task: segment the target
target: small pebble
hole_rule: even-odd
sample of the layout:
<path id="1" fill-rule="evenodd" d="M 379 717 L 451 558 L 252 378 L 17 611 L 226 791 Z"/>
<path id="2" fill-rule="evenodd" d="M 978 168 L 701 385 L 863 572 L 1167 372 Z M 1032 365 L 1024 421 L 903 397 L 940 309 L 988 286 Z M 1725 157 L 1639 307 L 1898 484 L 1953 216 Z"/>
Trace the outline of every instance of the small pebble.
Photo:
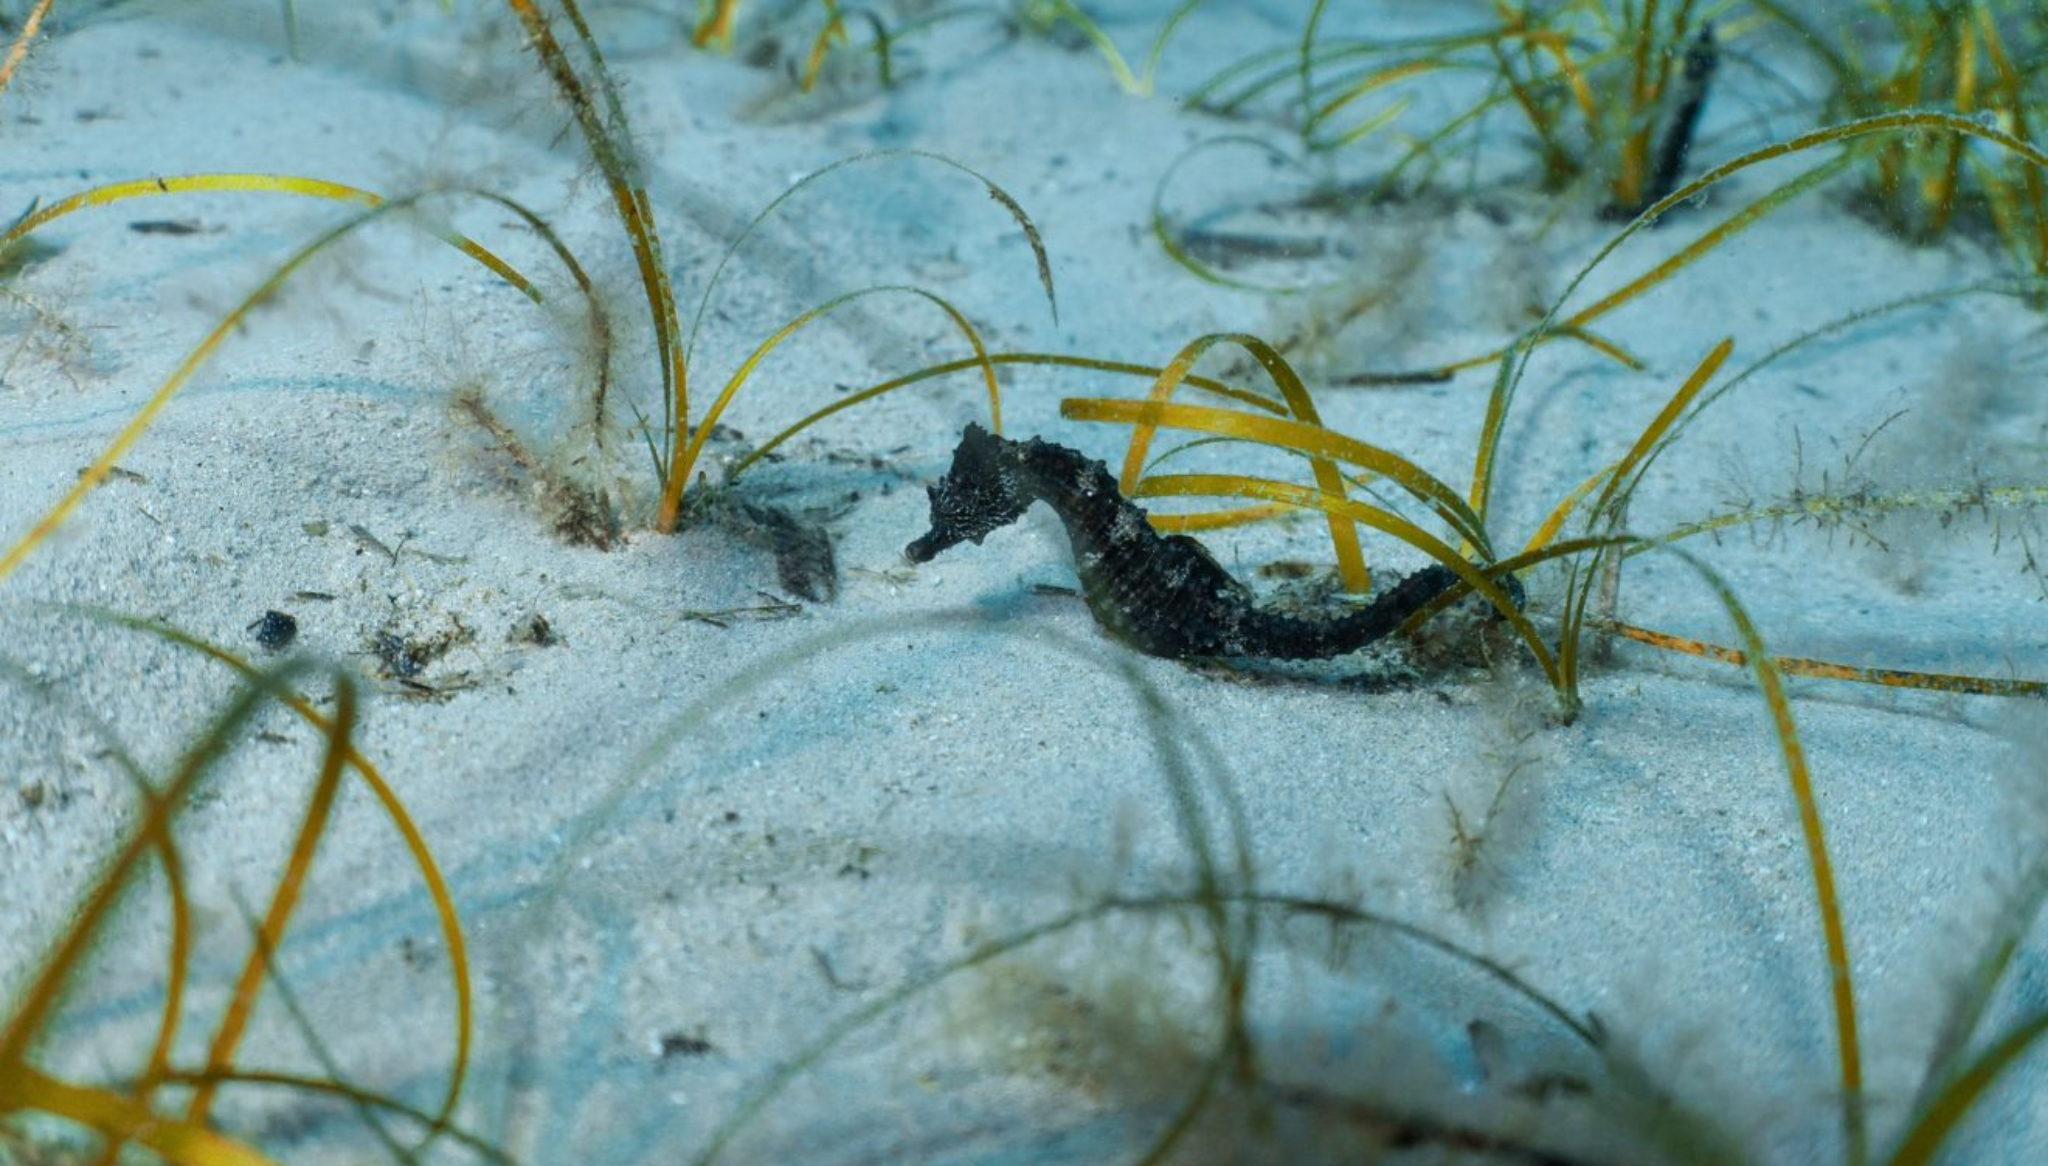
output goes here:
<path id="1" fill-rule="evenodd" d="M 544 647 L 557 645 L 561 641 L 544 615 L 534 611 L 513 624 L 508 637 L 512 642 Z"/>
<path id="2" fill-rule="evenodd" d="M 268 652 L 279 652 L 288 647 L 295 639 L 298 629 L 297 621 L 293 616 L 274 610 L 267 610 L 260 618 L 250 623 L 247 630 L 253 632 L 257 644 Z"/>

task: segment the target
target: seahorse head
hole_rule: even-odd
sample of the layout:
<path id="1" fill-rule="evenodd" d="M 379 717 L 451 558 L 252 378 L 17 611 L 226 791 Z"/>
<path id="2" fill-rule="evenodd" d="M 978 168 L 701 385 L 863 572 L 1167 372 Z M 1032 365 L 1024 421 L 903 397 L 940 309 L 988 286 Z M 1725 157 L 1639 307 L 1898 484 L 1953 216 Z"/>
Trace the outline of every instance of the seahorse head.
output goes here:
<path id="1" fill-rule="evenodd" d="M 931 530 L 907 546 L 905 554 L 914 562 L 927 562 L 946 549 L 967 540 L 979 544 L 987 534 L 1020 518 L 1034 499 L 1023 490 L 1008 450 L 1013 444 L 972 423 L 965 430 L 947 475 L 938 483 L 929 487 Z"/>

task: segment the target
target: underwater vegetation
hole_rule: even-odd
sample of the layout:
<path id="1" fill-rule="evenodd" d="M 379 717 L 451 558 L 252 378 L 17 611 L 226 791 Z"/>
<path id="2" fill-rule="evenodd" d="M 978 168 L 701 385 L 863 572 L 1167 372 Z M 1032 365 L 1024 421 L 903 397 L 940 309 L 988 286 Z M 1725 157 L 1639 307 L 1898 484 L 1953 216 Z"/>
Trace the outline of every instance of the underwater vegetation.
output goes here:
<path id="1" fill-rule="evenodd" d="M 1313 6 L 1297 46 L 1250 56 L 1213 77 L 1195 92 L 1197 105 L 1225 117 L 1242 117 L 1271 104 L 1310 156 L 1354 149 L 1378 136 L 1395 136 L 1421 90 L 1473 90 L 1470 103 L 1444 110 L 1435 99 L 1419 117 L 1438 122 L 1398 135 L 1405 145 L 1372 192 L 1382 198 L 1429 181 L 1488 140 L 1489 118 L 1518 118 L 1537 153 L 1541 185 L 1554 193 L 1588 177 L 1607 188 L 1609 209 L 1628 217 L 1668 193 L 1684 163 L 1723 53 L 1714 21 L 1729 19 L 1728 4 L 1578 1 L 1568 3 L 1473 5 L 1456 13 L 1465 26 L 1446 33 L 1379 40 L 1330 35 L 1325 31 L 1326 2 Z M 1475 80 L 1476 86 L 1444 86 L 1445 77 Z"/>
<path id="2" fill-rule="evenodd" d="M 1798 43 L 1818 59 L 1830 84 L 1820 115 L 1825 120 L 1861 118 L 1903 108 L 1937 109 L 1977 119 L 2021 139 L 2032 140 L 2048 103 L 2048 73 L 2044 73 L 2043 53 L 2048 47 L 2048 22 L 2036 5 L 1994 2 L 1947 5 L 1869 4 L 1863 18 L 1876 28 L 1851 38 L 1828 37 L 1792 5 L 1763 2 L 1758 8 L 1798 33 Z M 1947 135 L 1928 141 L 1892 140 L 1870 150 L 1864 163 L 1864 188 L 1882 224 L 1903 238 L 1925 243 L 1966 227 L 1993 232 L 2018 269 L 2048 273 L 2048 230 L 2042 174 L 2007 157 L 1978 151 L 1964 136 Z"/>
<path id="3" fill-rule="evenodd" d="M 1298 44 L 1247 57 L 1203 83 L 1193 97 L 1201 107 L 1233 119 L 1264 111 L 1282 122 L 1306 153 L 1338 155 L 1387 137 L 1400 145 L 1373 192 L 1382 197 L 1423 187 L 1499 137 L 1482 133 L 1491 117 L 1516 118 L 1545 187 L 1556 191 L 1589 176 L 1606 189 L 1609 210 L 1638 211 L 1669 192 L 1696 138 L 1702 108 L 1712 99 L 1771 114 L 1788 105 L 1812 127 L 1910 109 L 1953 111 L 2026 139 L 2042 108 L 2041 15 L 2033 6 L 1989 0 L 1967 3 L 1806 5 L 1775 0 L 1567 0 L 1555 4 L 1443 5 L 1446 18 L 1462 25 L 1440 34 L 1373 39 L 1327 32 L 1328 3 L 1313 5 Z M 1922 150 L 1895 139 L 1864 151 L 1888 214 L 1910 215 L 1924 240 L 1947 229 L 1960 202 L 1980 201 L 2004 217 L 2029 210 L 2032 199 L 2023 167 L 1972 151 L 1966 138 L 1942 134 L 1942 148 Z M 1820 69 L 1817 94 L 1787 72 L 1798 63 L 1748 50 L 1766 40 L 1774 54 L 1788 42 Z"/>
<path id="4" fill-rule="evenodd" d="M 1162 58 L 1176 29 L 1209 0 L 1181 0 L 1159 27 L 1142 62 L 1135 69 L 1114 38 L 1083 5 L 1072 0 L 989 0 L 950 5 L 929 0 L 909 0 L 886 6 L 850 6 L 834 0 L 800 1 L 766 13 L 748 51 L 756 59 L 771 59 L 781 52 L 783 30 L 802 24 L 798 13 L 808 9 L 817 31 L 799 57 L 786 61 L 793 80 L 804 94 L 814 91 L 832 63 L 854 55 L 874 57 L 873 82 L 887 89 L 899 81 L 892 61 L 899 47 L 946 24 L 965 21 L 995 24 L 1007 37 L 1052 40 L 1070 38 L 1098 54 L 1124 93 L 1141 98 L 1153 94 Z M 707 0 L 692 36 L 694 45 L 732 51 L 738 38 L 741 14 L 757 7 L 742 0 Z M 849 17 L 866 30 L 867 40 L 857 44 L 849 30 Z"/>
<path id="5" fill-rule="evenodd" d="M 263 670 L 225 650 L 143 621 L 104 614 L 96 617 L 160 637 L 230 668 L 243 683 L 168 774 L 148 774 L 105 724 L 93 726 L 133 784 L 143 809 L 134 831 L 106 862 L 82 900 L 72 923 L 22 983 L 0 1039 L 0 1096 L 9 1119 L 26 1112 L 59 1118 L 99 1138 L 98 1159 L 112 1161 L 130 1144 L 172 1163 L 249 1163 L 269 1160 L 245 1141 L 214 1131 L 209 1116 L 223 1089 L 248 1086 L 277 1087 L 344 1097 L 382 1134 L 377 1109 L 427 1128 L 428 1142 L 442 1136 L 460 1098 L 472 1037 L 471 994 L 467 951 L 452 895 L 424 837 L 376 766 L 354 746 L 360 700 L 359 682 L 345 669 L 331 672 L 324 714 L 298 691 L 310 662 L 297 658 Z M 267 986 L 280 993 L 272 961 L 303 899 L 309 872 L 345 781 L 351 773 L 366 786 L 402 837 L 438 915 L 455 1000 L 452 1069 L 438 1113 L 423 1113 L 404 1103 L 353 1088 L 329 1062 L 327 1077 L 245 1070 L 236 1063 L 259 996 Z M 195 950 L 194 906 L 174 825 L 246 731 L 249 720 L 270 701 L 287 708 L 321 733 L 326 742 L 300 827 L 262 915 L 245 911 L 250 943 L 230 1000 L 220 1012 L 202 1061 L 180 1064 L 173 1057 L 189 1005 L 186 996 Z M 152 863 L 168 899 L 169 925 L 161 1019 L 148 1053 L 117 1086 L 79 1084 L 43 1072 L 31 1060 L 70 989 L 87 975 L 91 955 Z M 34 1142 L 12 1124 L 0 1151 L 25 1162 L 66 1160 L 60 1142 Z M 48 688 L 10 665 L 6 680 L 19 697 L 56 702 Z"/>
<path id="6" fill-rule="evenodd" d="M 1468 596 L 1490 606 L 1505 645 L 1490 656 L 1521 710 L 1471 799 L 1446 795 L 1457 900 L 1472 904 L 1547 734 L 1586 712 L 1586 684 L 1619 639 L 1746 669 L 1769 717 L 1818 927 L 1833 1082 L 1834 1159 L 1855 1166 L 1939 1161 L 2048 1033 L 2048 1009 L 2027 995 L 2016 1017 L 1992 1007 L 2032 970 L 2022 950 L 2048 889 L 2048 860 L 2022 870 L 1943 1015 L 1910 1097 L 1872 1097 L 1854 935 L 1788 677 L 2033 701 L 2048 691 L 2040 677 L 1928 671 L 1778 653 L 1723 562 L 1721 535 L 1805 525 L 1875 542 L 1886 518 L 2006 516 L 2029 573 L 2048 487 L 2032 461 L 1927 485 L 1880 484 L 1853 453 L 1840 470 L 1647 532 L 1631 519 L 1661 460 L 1776 367 L 1914 311 L 1984 297 L 2038 301 L 2048 261 L 2040 124 L 2048 21 L 2021 4 L 1866 5 L 1877 21 L 1846 41 L 1789 2 L 1474 4 L 1471 29 L 1378 42 L 1325 32 L 1339 5 L 1313 4 L 1297 44 L 1247 57 L 1189 95 L 1200 117 L 1276 120 L 1294 162 L 1320 173 L 1308 209 L 1414 198 L 1442 184 L 1474 194 L 1508 119 L 1527 154 L 1507 161 L 1568 219 L 1616 224 L 1524 327 L 1469 355 L 1421 367 L 1303 373 L 1314 353 L 1239 330 L 1197 336 L 1171 356 L 1005 350 L 946 296 L 908 283 L 859 286 L 786 319 L 747 321 L 760 340 L 706 393 L 699 338 L 748 235 L 857 168 L 899 166 L 980 187 L 1031 254 L 1036 285 L 1057 320 L 1051 254 L 1025 204 L 980 170 L 915 148 L 863 154 L 806 172 L 740 228 L 688 303 L 620 83 L 576 0 L 507 0 L 527 68 L 547 83 L 627 255 L 622 279 L 534 205 L 479 185 L 387 194 L 314 176 L 256 171 L 168 175 L 36 193 L 0 236 L 0 295 L 29 331 L 62 323 L 17 277 L 64 256 L 35 250 L 53 224 L 104 207 L 202 192 L 337 203 L 347 216 L 293 249 L 183 356 L 74 483 L 52 483 L 29 530 L 1 532 L 0 583 L 53 540 L 219 350 L 267 327 L 260 310 L 345 240 L 390 221 L 431 233 L 538 308 L 564 314 L 582 377 L 573 432 L 523 435 L 478 388 L 453 390 L 454 414 L 539 486 L 543 523 L 568 543 L 608 549 L 697 522 L 737 522 L 829 565 L 782 581 L 833 575 L 830 541 L 747 496 L 740 477 L 831 417 L 923 383 L 972 375 L 988 398 L 989 429 L 969 428 L 911 560 L 987 535 L 1031 505 L 1006 457 L 1049 460 L 1030 495 L 1085 477 L 1092 513 L 1068 498 L 1085 596 L 1098 622 L 1144 650 L 1171 657 L 1324 656 L 1423 629 Z M 1569 984 L 1546 984 L 1469 942 L 1372 906 L 1370 894 L 1277 888 L 1265 875 L 1226 751 L 1137 664 L 1049 634 L 1043 651 L 1114 674 L 1154 758 L 1181 880 L 1106 880 L 1034 924 L 978 937 L 825 1021 L 671 1154 L 700 1162 L 784 1158 L 801 1139 L 771 1128 L 777 1101 L 872 1034 L 947 1001 L 970 1058 L 1051 1081 L 1134 1123 L 1113 1145 L 1132 1161 L 1298 1160 L 1411 1150 L 1510 1162 L 1743 1161 L 1745 1122 L 1659 1077 Z M 4 677 L 15 696 L 87 725 L 133 786 L 137 810 L 48 947 L 8 962 L 0 1057 L 0 1161 L 152 1159 L 196 1166 L 281 1160 L 219 1111 L 228 1095 L 270 1089 L 337 1102 L 391 1160 L 525 1160 L 469 1119 L 479 1009 L 465 923 L 430 843 L 357 739 L 370 698 L 355 670 L 289 654 L 267 667 L 144 616 L 30 601 L 34 620 L 83 620 L 211 661 L 232 675 L 217 710 L 161 768 L 135 757 L 108 716 L 11 664 Z M 356 1084 L 280 969 L 339 798 L 357 781 L 396 831 L 431 906 L 453 1023 L 436 1095 Z M 1616 324 L 1782 207 L 1846 187 L 1888 228 L 1920 245 L 1983 227 L 2015 270 L 1936 293 L 1875 293 L 1741 365 L 1735 322 L 1678 375 L 1649 367 Z M 1062 0 L 944 11 L 706 0 L 689 34 L 695 45 L 743 52 L 749 12 L 801 52 L 796 80 L 813 89 L 838 55 L 872 52 L 884 87 L 901 83 L 890 58 L 940 22 L 992 13 L 1040 36 L 1078 35 L 1130 101 L 1157 91 L 1172 39 L 1202 17 L 1199 0 L 1171 7 L 1135 68 L 1088 5 Z M 935 615 L 830 630 L 650 719 L 646 743 L 561 839 L 509 929 L 536 948 L 583 905 L 582 859 L 614 850 L 643 785 L 669 779 L 668 760 L 747 724 L 732 711 L 821 655 L 962 622 Z M 302 814 L 262 904 L 243 906 L 241 927 L 200 926 L 183 816 L 252 745 L 257 718 L 281 709 L 318 735 Z M 820 319 L 879 299 L 936 314 L 961 355 L 846 390 L 707 475 L 713 441 L 769 358 Z M 1576 450 L 1574 482 L 1525 525 L 1498 500 L 1520 468 L 1510 433 L 1546 390 L 1538 358 L 1564 341 L 1655 390 L 1648 416 L 1620 448 Z M 120 943 L 143 893 L 159 895 L 165 949 L 153 1039 L 91 1080 L 50 1069 L 64 1004 L 92 988 L 95 952 Z M 1195 535 L 1305 515 L 1327 532 L 1340 588 L 1368 600 L 1331 606 L 1343 643 L 1262 610 Z M 1486 375 L 1465 474 L 1325 423 L 1331 394 L 1401 392 Z M 1062 397 L 1061 419 L 1127 433 L 1121 465 L 1003 436 L 1003 376 L 1024 367 L 1138 383 L 1141 394 Z M 1453 982 L 1476 1007 L 1458 1042 L 1463 1078 L 1419 1035 L 1388 1021 L 1376 1047 L 1304 1053 L 1300 1032 L 1371 999 L 1358 985 L 1377 974 L 1394 1002 Z M 1799 131 L 1745 147 L 1702 114 L 1774 67 L 1749 50 L 1777 27 L 1826 83 Z M 1623 584 L 1660 558 L 1708 592 L 1733 631 L 1722 644 L 1629 621 Z M 1205 237 L 1167 207 L 1168 171 L 1150 225 L 1189 277 L 1286 298 L 1237 266 L 1273 258 L 1252 236 Z M 276 1001 L 322 1072 L 272 1071 L 243 1053 L 260 999 Z M 10 14 L 0 98 L 50 28 L 51 0 Z M 483 202 L 511 224 L 493 246 L 445 225 L 444 206 Z M 201 939 L 236 952 L 225 992 L 192 990 Z M 1398 582 L 1368 557 L 1368 531 L 1425 565 Z M 661 1041 L 661 1060 L 710 1056 L 711 1038 L 681 1031 Z M 1476 94 L 1411 128 L 1408 115 L 1444 105 L 1443 77 L 1469 78 Z M 532 276 L 504 255 L 535 244 L 552 277 Z M 1267 987 L 1282 968 L 1306 978 L 1296 997 Z M 1122 945 L 1139 955 L 1123 965 L 1089 956 Z M 1205 625 L 1179 621 L 1223 599 Z M 905 434 L 935 449 L 952 433 Z"/>
<path id="7" fill-rule="evenodd" d="M 1000 390 L 976 328 L 946 300 L 918 287 L 875 286 L 842 293 L 778 327 L 743 359 L 696 421 L 691 420 L 690 369 L 695 340 L 726 266 L 722 260 L 707 281 L 692 326 L 684 330 L 648 192 L 640 185 L 624 113 L 597 44 L 573 1 L 551 17 L 530 3 L 511 3 L 538 61 L 571 113 L 607 189 L 631 252 L 647 312 L 660 419 L 629 401 L 657 483 L 650 523 L 657 531 L 672 532 L 684 517 L 684 496 L 701 455 L 735 396 L 777 347 L 818 319 L 857 301 L 884 294 L 922 298 L 945 314 L 980 360 L 994 418 L 1000 423 Z M 258 173 L 167 176 L 100 186 L 41 205 L 32 204 L 0 237 L 0 256 L 17 254 L 39 229 L 74 212 L 134 200 L 200 192 L 282 193 L 365 208 L 296 251 L 242 300 L 184 360 L 78 483 L 0 558 L 0 578 L 10 572 L 90 492 L 103 483 L 115 462 L 145 432 L 161 410 L 223 343 L 317 256 L 372 223 L 446 200 L 480 199 L 506 209 L 544 242 L 582 299 L 590 440 L 601 447 L 613 439 L 617 325 L 585 267 L 544 217 L 512 198 L 484 189 L 427 190 L 394 198 L 314 177 Z M 574 489 L 557 480 L 552 484 L 566 502 L 558 524 L 581 540 L 607 546 L 617 533 L 611 482 L 585 483 Z M 1050 269 L 1034 225 L 1010 195 L 955 161 L 910 151 L 897 156 L 937 163 L 983 182 L 995 203 L 1014 217 L 1034 252 L 1047 301 L 1057 315 Z M 538 305 L 546 298 L 538 285 L 485 246 L 458 233 L 429 225 L 433 231 Z M 876 155 L 833 163 L 792 186 L 755 217 L 756 225 L 812 181 Z M 501 442 L 509 436 L 473 397 L 464 408 Z M 580 63 L 556 36 L 556 20 L 569 27 Z M 726 252 L 729 261 L 753 228 L 751 223 Z M 30 22 L 16 39 L 19 50 L 36 30 Z M 511 458 L 524 462 L 530 455 L 508 443 Z"/>

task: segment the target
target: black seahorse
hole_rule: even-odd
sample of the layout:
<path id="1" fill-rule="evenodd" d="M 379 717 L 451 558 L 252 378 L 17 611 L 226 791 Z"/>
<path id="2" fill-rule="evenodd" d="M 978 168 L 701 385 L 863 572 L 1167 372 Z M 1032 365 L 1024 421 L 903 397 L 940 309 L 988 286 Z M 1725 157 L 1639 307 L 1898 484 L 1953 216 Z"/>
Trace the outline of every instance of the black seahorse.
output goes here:
<path id="1" fill-rule="evenodd" d="M 1069 536 L 1086 601 L 1099 624 L 1140 651 L 1173 659 L 1227 658 L 1326 659 L 1358 650 L 1388 634 L 1410 615 L 1459 582 L 1448 569 L 1434 565 L 1405 578 L 1367 605 L 1327 619 L 1306 619 L 1267 610 L 1192 537 L 1158 534 L 1143 510 L 1124 498 L 1104 464 L 1069 448 L 1037 439 L 1014 442 L 970 423 L 962 437 L 946 478 L 930 488 L 931 530 L 906 548 L 907 557 L 919 564 L 966 540 L 979 544 L 987 534 L 1020 518 L 1036 502 L 1045 501 L 1057 512 Z"/>

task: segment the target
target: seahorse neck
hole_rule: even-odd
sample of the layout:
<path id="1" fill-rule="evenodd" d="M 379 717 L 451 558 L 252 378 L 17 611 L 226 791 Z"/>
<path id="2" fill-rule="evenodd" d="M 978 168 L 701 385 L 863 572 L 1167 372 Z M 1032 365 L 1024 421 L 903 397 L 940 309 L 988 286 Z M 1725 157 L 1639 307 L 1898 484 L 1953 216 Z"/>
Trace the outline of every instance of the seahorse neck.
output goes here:
<path id="1" fill-rule="evenodd" d="M 1033 499 L 1046 502 L 1064 515 L 1074 501 L 1117 489 L 1103 462 L 1089 458 L 1074 449 L 1035 439 L 1009 443 L 1006 452 L 1019 490 Z"/>
<path id="2" fill-rule="evenodd" d="M 1087 586 L 1095 586 L 1099 557 L 1112 552 L 1137 553 L 1156 539 L 1141 510 L 1125 499 L 1104 463 L 1071 448 L 1035 439 L 1010 443 L 1006 450 L 1015 488 L 1021 495 L 1046 503 L 1059 515 Z"/>

